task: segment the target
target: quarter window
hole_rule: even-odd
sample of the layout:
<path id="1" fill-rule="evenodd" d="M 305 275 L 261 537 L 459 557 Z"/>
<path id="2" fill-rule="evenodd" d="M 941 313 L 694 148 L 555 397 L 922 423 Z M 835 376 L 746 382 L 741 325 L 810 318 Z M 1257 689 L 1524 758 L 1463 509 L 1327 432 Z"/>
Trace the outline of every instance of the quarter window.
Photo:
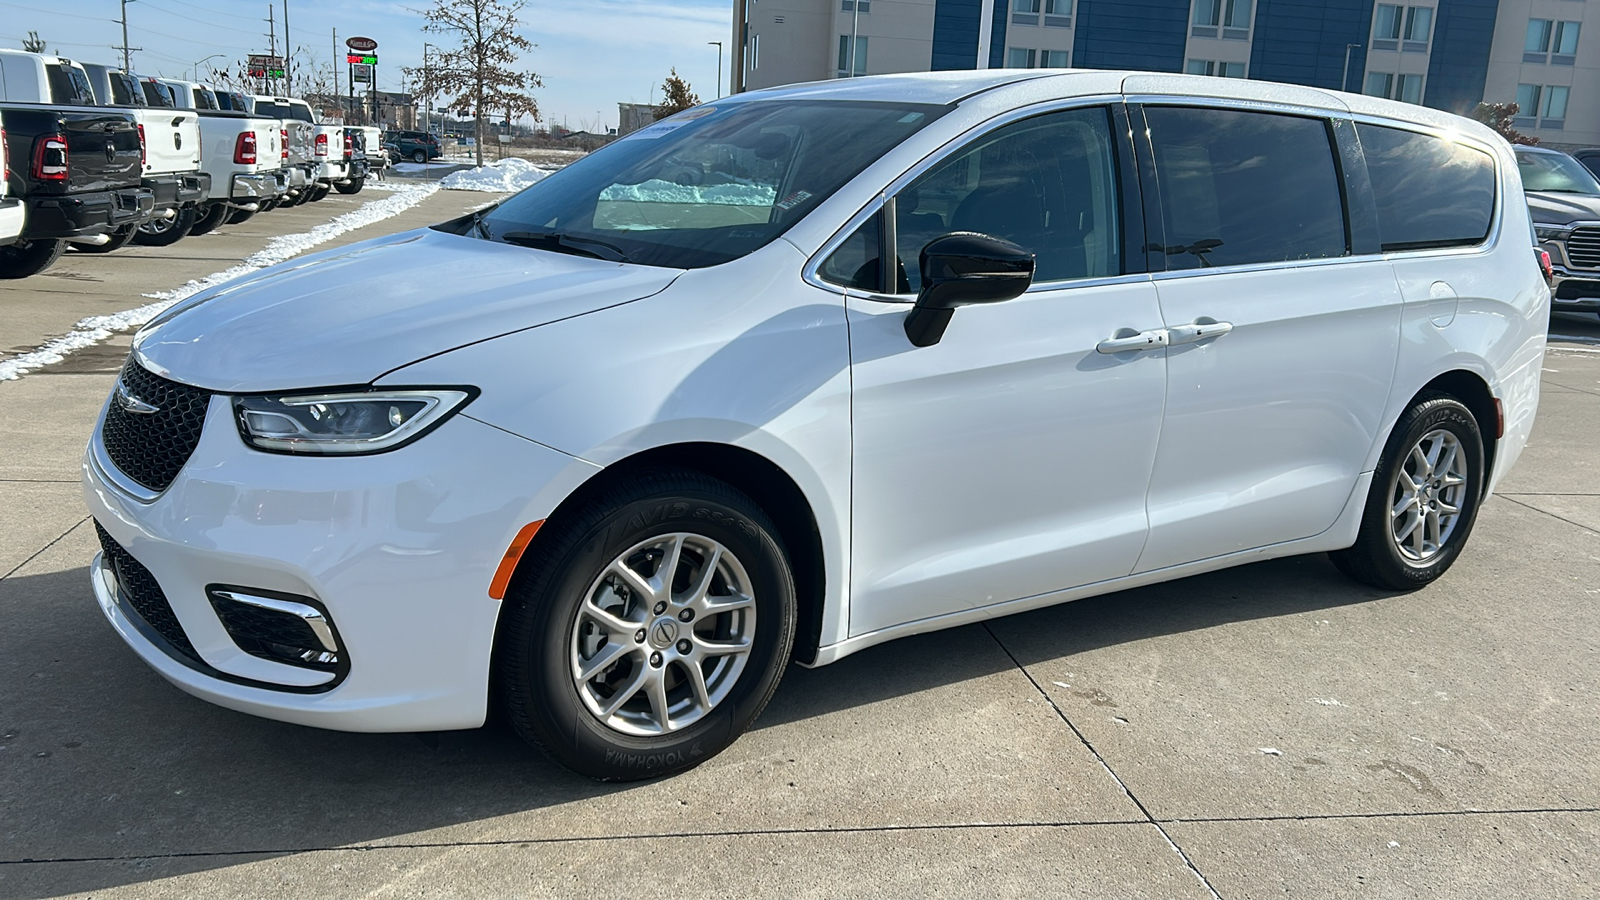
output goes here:
<path id="1" fill-rule="evenodd" d="M 819 273 L 821 279 L 840 286 L 875 292 L 884 291 L 881 276 L 881 236 L 883 213 L 879 212 L 871 217 L 836 249 L 821 266 Z"/>
<path id="2" fill-rule="evenodd" d="M 1494 164 L 1489 155 L 1468 146 L 1429 135 L 1357 123 L 1356 128 L 1376 200 L 1380 238 L 1384 252 L 1480 244 L 1488 234 L 1494 208 L 1495 183 Z"/>
<path id="3" fill-rule="evenodd" d="M 1340 257 L 1349 252 L 1341 189 L 1327 122 L 1314 118 L 1228 110 L 1148 106 L 1145 111 L 1160 191 L 1164 242 L 1153 249 L 1164 252 L 1169 270 Z"/>
<path id="4" fill-rule="evenodd" d="M 972 231 L 1012 241 L 1036 253 L 1036 283 L 1114 275 L 1122 273 L 1121 236 L 1114 147 L 1107 110 L 1095 107 L 1043 115 L 999 128 L 946 159 L 897 194 L 895 201 L 899 293 L 920 290 L 920 251 L 930 240 L 952 231 Z"/>

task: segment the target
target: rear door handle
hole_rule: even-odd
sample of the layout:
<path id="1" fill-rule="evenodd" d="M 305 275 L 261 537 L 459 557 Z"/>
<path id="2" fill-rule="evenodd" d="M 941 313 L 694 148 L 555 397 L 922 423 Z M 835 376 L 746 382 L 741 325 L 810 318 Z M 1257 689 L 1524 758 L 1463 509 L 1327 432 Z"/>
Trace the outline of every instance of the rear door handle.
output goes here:
<path id="1" fill-rule="evenodd" d="M 1104 354 L 1113 354 L 1127 352 L 1136 352 L 1156 349 L 1169 346 L 1169 335 L 1167 329 L 1158 329 L 1133 333 L 1131 329 L 1119 329 L 1117 336 L 1101 341 L 1096 347 L 1098 352 Z"/>
<path id="2" fill-rule="evenodd" d="M 1186 325 L 1175 326 L 1168 329 L 1168 344 L 1175 345 L 1193 343 L 1227 334 L 1233 329 L 1233 324 L 1226 322 L 1205 321 Z"/>

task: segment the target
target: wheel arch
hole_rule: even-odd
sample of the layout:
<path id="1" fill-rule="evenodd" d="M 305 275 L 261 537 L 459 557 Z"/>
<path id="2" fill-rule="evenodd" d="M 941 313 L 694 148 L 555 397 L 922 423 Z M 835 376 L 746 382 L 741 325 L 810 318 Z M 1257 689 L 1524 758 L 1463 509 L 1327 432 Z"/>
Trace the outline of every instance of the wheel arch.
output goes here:
<path id="1" fill-rule="evenodd" d="M 545 520 L 546 525 L 558 521 L 594 493 L 638 472 L 659 468 L 685 468 L 725 482 L 747 495 L 773 519 L 792 567 L 796 591 L 797 630 L 791 659 L 807 665 L 814 663 L 820 645 L 825 599 L 826 573 L 822 539 L 813 507 L 795 480 L 779 466 L 756 452 L 729 444 L 688 442 L 651 447 L 613 462 L 596 473 L 561 501 Z M 530 544 L 530 549 L 554 529 L 541 529 Z M 501 641 L 497 630 L 495 645 L 498 650 Z M 524 562 L 536 555 L 524 552 Z M 522 575 L 520 562 L 514 579 Z"/>
<path id="2" fill-rule="evenodd" d="M 1442 393 L 1454 397 L 1467 407 L 1477 421 L 1484 444 L 1484 469 L 1483 490 L 1487 492 L 1494 469 L 1497 448 L 1501 438 L 1501 413 L 1492 390 L 1479 373 L 1464 369 L 1453 369 L 1435 377 L 1420 389 L 1408 402 L 1405 408 L 1410 408 L 1422 394 L 1430 392 Z"/>

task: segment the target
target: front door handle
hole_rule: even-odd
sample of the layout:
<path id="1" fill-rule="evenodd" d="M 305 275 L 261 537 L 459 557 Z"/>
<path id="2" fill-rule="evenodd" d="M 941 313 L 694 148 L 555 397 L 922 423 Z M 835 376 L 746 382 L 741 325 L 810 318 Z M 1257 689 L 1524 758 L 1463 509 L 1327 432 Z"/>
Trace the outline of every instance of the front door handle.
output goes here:
<path id="1" fill-rule="evenodd" d="M 1168 346 L 1169 336 L 1167 329 L 1158 329 L 1138 332 L 1125 328 L 1118 331 L 1116 336 L 1102 341 L 1095 347 L 1099 353 L 1106 354 L 1152 350 Z"/>
<path id="2" fill-rule="evenodd" d="M 1233 325 L 1227 322 L 1201 321 L 1191 324 L 1171 327 L 1168 331 L 1168 341 L 1170 345 L 1177 345 L 1193 343 L 1227 334 L 1233 329 Z"/>

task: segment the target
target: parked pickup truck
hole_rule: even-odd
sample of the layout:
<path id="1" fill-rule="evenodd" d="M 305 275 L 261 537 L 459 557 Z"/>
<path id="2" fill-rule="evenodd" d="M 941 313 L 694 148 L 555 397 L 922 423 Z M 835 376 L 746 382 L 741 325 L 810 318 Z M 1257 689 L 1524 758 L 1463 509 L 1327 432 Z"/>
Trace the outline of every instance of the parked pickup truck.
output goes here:
<path id="1" fill-rule="evenodd" d="M 26 223 L 14 242 L 0 250 L 0 278 L 18 278 L 42 272 L 58 259 L 67 241 L 100 248 L 132 233 L 132 229 L 145 220 L 153 208 L 153 192 L 141 186 L 141 147 L 136 120 L 130 111 L 97 108 L 84 71 L 69 60 L 18 51 L 0 50 L 0 112 L 7 134 L 7 195 L 23 199 Z"/>
<path id="2" fill-rule="evenodd" d="M 139 226 L 132 239 L 137 243 L 154 246 L 169 245 L 187 235 L 210 192 L 210 175 L 200 171 L 201 138 L 197 112 L 151 106 L 141 86 L 139 77 L 105 65 L 83 64 L 99 106 L 131 110 L 138 122 L 144 149 L 142 184 L 154 194 L 154 213 L 149 221 Z"/>
<path id="3" fill-rule="evenodd" d="M 0 114 L 0 248 L 8 247 L 15 243 L 21 234 L 26 217 L 26 210 L 20 197 L 9 196 L 9 186 L 10 176 L 7 160 L 7 135 L 4 123 L 4 117 Z"/>
<path id="4" fill-rule="evenodd" d="M 226 94 L 222 100 L 208 85 L 169 79 L 155 79 L 172 96 L 178 108 L 195 110 L 199 116 L 202 147 L 201 170 L 211 176 L 210 194 L 204 210 L 189 233 L 205 233 L 228 221 L 243 221 L 267 203 L 279 200 L 288 192 L 289 176 L 282 168 L 283 142 L 278 120 L 260 118 L 245 112 L 246 102 L 241 94 Z"/>
<path id="5" fill-rule="evenodd" d="M 309 200 L 315 186 L 317 165 L 314 154 L 315 125 L 312 120 L 309 108 L 303 102 L 284 97 L 264 95 L 245 95 L 249 112 L 258 117 L 274 119 L 278 122 L 283 143 L 283 165 L 290 177 L 288 195 L 281 201 L 282 205 L 298 205 Z"/>

